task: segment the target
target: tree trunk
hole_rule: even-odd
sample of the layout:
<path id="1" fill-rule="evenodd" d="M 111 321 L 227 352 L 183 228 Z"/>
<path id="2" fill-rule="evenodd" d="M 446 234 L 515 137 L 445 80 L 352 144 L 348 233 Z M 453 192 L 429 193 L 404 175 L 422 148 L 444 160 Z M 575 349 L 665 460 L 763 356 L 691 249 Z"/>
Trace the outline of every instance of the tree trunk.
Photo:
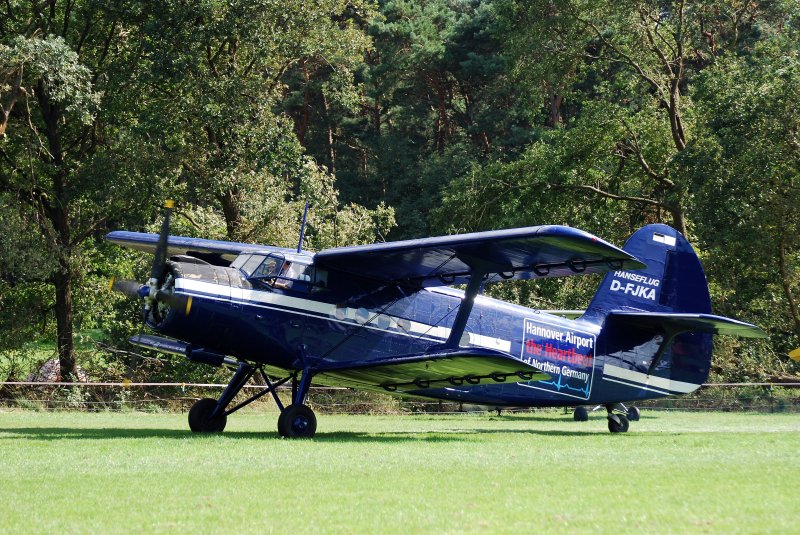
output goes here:
<path id="1" fill-rule="evenodd" d="M 42 199 L 41 207 L 44 215 L 50 222 L 54 231 L 53 242 L 59 266 L 52 279 L 55 287 L 56 297 L 55 309 L 57 328 L 57 346 L 62 380 L 69 381 L 77 379 L 74 349 L 72 288 L 74 273 L 71 266 L 72 251 L 71 228 L 68 210 L 69 201 L 67 182 L 68 171 L 62 149 L 60 125 L 62 110 L 58 105 L 52 103 L 46 88 L 41 82 L 37 86 L 36 96 L 42 111 L 42 117 L 46 126 L 45 132 L 48 143 L 49 155 L 43 159 L 53 165 L 52 188 L 53 200 Z"/>
<path id="2" fill-rule="evenodd" d="M 322 99 L 323 107 L 327 124 L 329 159 L 329 168 L 332 174 L 336 174 L 336 158 L 335 139 L 334 126 L 330 116 L 330 110 L 328 101 L 324 91 L 322 91 Z"/>
<path id="3" fill-rule="evenodd" d="M 241 225 L 241 213 L 236 198 L 238 193 L 234 188 L 226 191 L 218 197 L 225 219 L 228 238 L 233 241 L 240 239 L 239 232 Z"/>
<path id="4" fill-rule="evenodd" d="M 60 376 L 63 381 L 71 381 L 77 379 L 76 364 L 74 351 L 72 290 L 73 276 L 68 266 L 60 266 L 58 270 L 53 277 L 56 293 L 55 309 L 57 326 L 57 344 L 60 367 Z"/>
<path id="5" fill-rule="evenodd" d="M 673 222 L 673 227 L 686 237 L 687 233 L 686 222 L 685 214 L 683 210 L 680 206 L 670 206 L 668 209 L 672 218 Z"/>
<path id="6" fill-rule="evenodd" d="M 793 321 L 794 329 L 795 333 L 800 334 L 800 313 L 792 292 L 790 281 L 790 277 L 787 269 L 786 248 L 786 241 L 785 236 L 781 236 L 779 243 L 779 270 L 781 277 L 782 288 L 789 307 L 789 311 Z"/>
<path id="7" fill-rule="evenodd" d="M 555 128 L 562 123 L 561 112 L 561 108 L 563 97 L 551 91 L 550 100 L 550 115 L 549 122 L 548 126 Z"/>
<path id="8" fill-rule="evenodd" d="M 670 126 L 674 144 L 678 151 L 684 150 L 687 145 L 681 117 L 680 106 L 680 90 L 679 88 L 680 78 L 676 78 L 671 81 L 670 92 L 670 98 L 668 110 L 670 122 Z"/>

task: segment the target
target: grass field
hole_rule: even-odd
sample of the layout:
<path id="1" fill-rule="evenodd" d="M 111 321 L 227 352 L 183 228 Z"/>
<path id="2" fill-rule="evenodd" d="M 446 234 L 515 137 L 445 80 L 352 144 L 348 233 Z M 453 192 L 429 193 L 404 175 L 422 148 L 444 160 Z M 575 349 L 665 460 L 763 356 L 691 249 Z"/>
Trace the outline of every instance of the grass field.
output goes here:
<path id="1" fill-rule="evenodd" d="M 453 416 L 320 416 L 317 436 L 311 441 L 282 440 L 276 435 L 274 415 L 247 413 L 233 415 L 224 434 L 212 436 L 191 435 L 181 414 L 0 411 L 0 531 L 7 533 L 221 532 L 344 533 L 528 533 L 532 532 L 677 533 L 797 533 L 800 529 L 800 463 L 797 458 L 800 435 L 800 414 L 671 413 L 646 411 L 628 434 L 609 434 L 602 414 L 580 424 L 559 412 L 494 416 L 485 413 Z"/>

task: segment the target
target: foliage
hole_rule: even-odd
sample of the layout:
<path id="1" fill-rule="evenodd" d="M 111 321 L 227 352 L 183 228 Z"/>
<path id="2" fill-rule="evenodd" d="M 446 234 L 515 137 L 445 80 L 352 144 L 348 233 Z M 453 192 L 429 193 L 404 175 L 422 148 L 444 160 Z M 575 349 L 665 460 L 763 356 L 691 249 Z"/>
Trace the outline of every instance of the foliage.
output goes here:
<path id="1" fill-rule="evenodd" d="M 800 372 L 784 355 L 800 343 L 800 246 L 797 222 L 800 121 L 800 8 L 791 1 L 709 0 L 593 2 L 585 0 L 317 0 L 200 1 L 193 4 L 131 0 L 108 4 L 79 0 L 65 3 L 7 2 L 0 8 L 0 211 L 6 227 L 0 242 L 0 354 L 17 369 L 30 368 L 43 353 L 28 344 L 41 341 L 59 354 L 64 372 L 74 372 L 76 364 L 111 377 L 167 377 L 185 370 L 129 349 L 123 342 L 140 328 L 138 304 L 104 290 L 111 275 L 143 281 L 150 260 L 101 241 L 111 229 L 157 230 L 163 198 L 177 199 L 174 233 L 295 247 L 305 202 L 310 204 L 304 247 L 312 250 L 389 239 L 549 223 L 574 225 L 620 245 L 637 227 L 650 222 L 670 222 L 696 243 L 706 268 L 716 311 L 764 325 L 772 339 L 757 343 L 719 339 L 714 374 L 718 380 L 761 379 Z M 596 278 L 573 278 L 538 283 L 517 282 L 489 286 L 488 293 L 541 309 L 583 308 L 595 290 Z M 90 347 L 79 342 L 80 333 L 100 329 L 109 337 Z"/>

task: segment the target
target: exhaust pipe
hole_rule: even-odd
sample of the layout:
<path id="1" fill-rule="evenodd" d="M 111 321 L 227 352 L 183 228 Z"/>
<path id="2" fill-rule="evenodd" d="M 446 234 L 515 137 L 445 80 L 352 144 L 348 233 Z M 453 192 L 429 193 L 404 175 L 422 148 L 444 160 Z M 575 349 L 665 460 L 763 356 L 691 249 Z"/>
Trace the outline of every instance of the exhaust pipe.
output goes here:
<path id="1" fill-rule="evenodd" d="M 202 348 L 195 348 L 189 345 L 186 349 L 186 357 L 189 361 L 206 364 L 216 367 L 220 367 L 224 364 L 234 366 L 238 364 L 235 360 L 221 354 L 206 350 Z"/>

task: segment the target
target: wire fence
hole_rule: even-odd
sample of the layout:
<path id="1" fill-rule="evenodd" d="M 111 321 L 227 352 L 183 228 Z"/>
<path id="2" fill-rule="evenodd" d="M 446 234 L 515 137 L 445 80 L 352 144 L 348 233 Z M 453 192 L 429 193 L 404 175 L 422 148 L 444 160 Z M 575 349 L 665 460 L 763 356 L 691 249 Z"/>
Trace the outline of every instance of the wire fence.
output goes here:
<path id="1" fill-rule="evenodd" d="M 204 397 L 217 398 L 227 385 L 204 383 L 58 382 L 0 382 L 0 407 L 50 411 L 65 410 L 104 411 L 186 412 L 196 400 Z M 723 383 L 705 385 L 693 394 L 635 402 L 639 408 L 650 410 L 773 412 L 800 412 L 800 383 Z M 540 410 L 525 408 L 501 408 L 442 401 L 409 400 L 378 393 L 358 391 L 345 388 L 312 386 L 309 395 L 309 404 L 317 411 L 330 414 L 393 414 L 434 413 L 441 414 L 498 410 L 509 412 Z M 243 410 L 277 413 L 277 408 L 270 396 L 264 396 Z M 241 402 L 265 387 L 260 385 L 246 385 L 233 402 Z M 277 389 L 276 393 L 284 404 L 290 403 L 291 387 L 285 386 Z"/>

